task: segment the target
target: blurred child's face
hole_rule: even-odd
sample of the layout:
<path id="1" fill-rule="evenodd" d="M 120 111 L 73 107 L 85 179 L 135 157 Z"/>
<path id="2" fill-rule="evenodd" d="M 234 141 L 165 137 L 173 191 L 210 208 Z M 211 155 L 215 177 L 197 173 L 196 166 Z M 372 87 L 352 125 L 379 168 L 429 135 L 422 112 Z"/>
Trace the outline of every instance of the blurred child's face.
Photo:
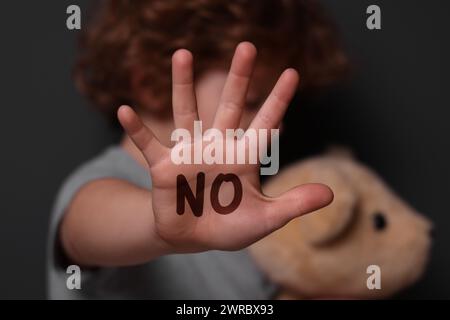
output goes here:
<path id="1" fill-rule="evenodd" d="M 227 71 L 223 70 L 211 70 L 204 73 L 196 82 L 196 88 L 197 104 L 199 117 L 203 122 L 203 129 L 210 128 L 213 122 L 215 113 L 220 101 L 221 93 L 227 77 Z M 275 71 L 260 68 L 256 68 L 254 72 L 248 93 L 246 107 L 243 112 L 240 124 L 240 128 L 246 129 L 249 125 L 269 94 L 272 87 L 275 83 L 279 74 Z"/>

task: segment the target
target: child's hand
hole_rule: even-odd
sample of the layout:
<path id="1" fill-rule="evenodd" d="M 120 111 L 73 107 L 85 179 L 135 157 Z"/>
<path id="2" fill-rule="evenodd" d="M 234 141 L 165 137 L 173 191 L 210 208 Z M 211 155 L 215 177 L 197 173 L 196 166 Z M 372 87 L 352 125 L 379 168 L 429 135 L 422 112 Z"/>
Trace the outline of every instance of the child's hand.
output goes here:
<path id="1" fill-rule="evenodd" d="M 333 197 L 332 193 L 328 187 L 318 184 L 314 184 L 299 186 L 276 198 L 269 198 L 261 193 L 259 178 L 259 165 L 251 164 L 189 164 L 176 165 L 172 162 L 170 149 L 160 143 L 149 128 L 145 126 L 135 112 L 130 107 L 122 106 L 118 112 L 118 118 L 127 133 L 144 155 L 148 163 L 152 180 L 152 202 L 154 214 L 154 233 L 163 240 L 170 252 L 197 252 L 211 249 L 236 250 L 247 246 L 283 226 L 292 219 L 301 215 L 318 209 L 330 203 Z M 250 43 L 242 43 L 237 47 L 215 117 L 213 127 L 221 130 L 237 128 L 239 124 L 256 55 L 256 49 Z M 176 128 L 187 128 L 192 134 L 194 121 L 198 119 L 193 79 L 193 58 L 187 50 L 178 50 L 173 57 L 173 111 Z M 277 129 L 298 84 L 299 78 L 296 70 L 288 69 L 283 72 L 271 93 L 250 125 L 251 129 Z M 210 200 L 211 184 L 218 175 L 230 173 L 237 175 L 242 183 L 242 200 L 236 210 L 228 214 L 220 214 L 215 211 Z M 203 213 L 200 217 L 194 216 L 189 205 L 185 204 L 186 212 L 181 215 L 177 214 L 177 176 L 183 173 L 195 195 L 198 172 L 205 172 L 205 183 Z M 219 194 L 220 203 L 229 203 L 234 194 L 234 188 L 228 184 L 223 184 Z"/>

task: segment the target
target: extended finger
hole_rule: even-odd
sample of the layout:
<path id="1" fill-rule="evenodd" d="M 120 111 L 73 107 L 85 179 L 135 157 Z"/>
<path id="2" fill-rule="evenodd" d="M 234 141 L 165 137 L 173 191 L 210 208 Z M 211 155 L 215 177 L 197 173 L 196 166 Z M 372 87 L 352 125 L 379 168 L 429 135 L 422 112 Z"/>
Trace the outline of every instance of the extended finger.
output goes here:
<path id="1" fill-rule="evenodd" d="M 280 196 L 276 198 L 271 202 L 265 215 L 270 231 L 273 231 L 279 229 L 291 220 L 295 218 L 319 209 L 326 206 L 332 202 L 333 198 L 333 193 L 328 186 L 321 184 L 306 184 L 304 185 L 298 186 L 284 193 Z"/>
<path id="2" fill-rule="evenodd" d="M 143 154 L 147 161 L 150 166 L 158 160 L 162 155 L 166 149 L 158 140 L 154 135 L 152 131 L 146 126 L 144 124 L 137 114 L 128 106 L 121 106 L 118 111 L 118 117 L 119 121 L 127 134 L 138 148 Z"/>
<path id="3" fill-rule="evenodd" d="M 287 108 L 297 89 L 299 81 L 299 76 L 296 70 L 292 69 L 286 69 L 281 75 L 278 80 L 272 91 L 253 120 L 249 128 L 256 129 L 273 129 L 278 128 Z"/>
<path id="4" fill-rule="evenodd" d="M 193 135 L 193 129 L 194 121 L 198 120 L 198 118 L 195 93 L 194 88 L 193 63 L 193 59 L 192 55 L 188 50 L 180 49 L 173 54 L 172 61 L 172 93 L 173 113 L 175 125 L 176 128 L 184 128 L 189 130 Z"/>
<path id="5" fill-rule="evenodd" d="M 228 128 L 233 129 L 238 127 L 243 109 L 245 105 L 247 93 L 256 58 L 257 51 L 254 45 L 248 42 L 242 42 L 237 46 L 225 84 L 222 93 L 220 101 L 215 117 L 213 127 L 222 130 L 224 130 Z"/>

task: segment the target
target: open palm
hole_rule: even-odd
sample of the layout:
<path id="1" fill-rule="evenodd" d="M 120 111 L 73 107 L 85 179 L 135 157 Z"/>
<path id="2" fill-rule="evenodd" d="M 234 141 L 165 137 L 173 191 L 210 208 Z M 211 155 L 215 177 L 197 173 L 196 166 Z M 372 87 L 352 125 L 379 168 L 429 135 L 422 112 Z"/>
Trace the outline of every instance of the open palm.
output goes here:
<path id="1" fill-rule="evenodd" d="M 196 252 L 213 249 L 228 250 L 237 250 L 245 247 L 283 226 L 292 219 L 301 215 L 318 209 L 330 203 L 333 196 L 329 188 L 319 184 L 310 184 L 297 187 L 273 199 L 262 194 L 259 179 L 259 164 L 175 164 L 171 158 L 171 149 L 161 144 L 149 128 L 145 126 L 138 116 L 130 107 L 122 106 L 118 112 L 118 118 L 126 132 L 141 151 L 148 163 L 152 180 L 152 201 L 156 234 L 176 252 Z M 222 131 L 238 128 L 242 112 L 245 107 L 246 96 L 256 56 L 256 50 L 251 43 L 241 43 L 236 50 L 212 126 Z M 188 50 L 177 50 L 173 57 L 172 77 L 173 81 L 173 114 L 176 128 L 183 128 L 193 132 L 194 128 L 194 121 L 199 120 L 197 110 L 193 79 L 193 59 Z M 297 88 L 299 79 L 296 70 L 288 69 L 282 73 L 272 91 L 251 123 L 249 129 L 277 129 Z M 215 178 L 222 174 L 232 174 L 238 177 L 242 186 L 242 199 L 235 210 L 226 214 L 217 213 L 210 201 L 211 190 Z M 195 215 L 187 203 L 184 214 L 177 214 L 177 176 L 183 175 L 195 195 L 198 173 L 204 174 L 204 200 L 201 216 Z M 224 183 L 220 189 L 219 202 L 225 204 L 230 203 L 237 192 L 231 183 Z"/>

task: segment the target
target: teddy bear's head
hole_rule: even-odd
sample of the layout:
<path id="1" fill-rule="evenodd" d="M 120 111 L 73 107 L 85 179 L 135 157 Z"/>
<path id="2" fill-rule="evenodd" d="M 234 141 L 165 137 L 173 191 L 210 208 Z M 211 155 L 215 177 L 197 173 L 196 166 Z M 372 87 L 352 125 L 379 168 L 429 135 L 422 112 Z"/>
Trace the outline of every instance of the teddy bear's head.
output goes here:
<path id="1" fill-rule="evenodd" d="M 326 155 L 301 162 L 286 169 L 267 183 L 264 188 L 266 194 L 275 196 L 297 185 L 312 182 L 324 183 L 331 187 L 335 195 L 332 204 L 325 208 L 293 220 L 284 227 L 253 245 L 250 250 L 255 259 L 272 280 L 280 284 L 290 296 L 308 298 L 379 298 L 386 297 L 411 284 L 422 274 L 427 261 L 431 242 L 430 239 L 431 223 L 403 201 L 381 181 L 375 173 L 347 156 Z M 367 283 L 373 272 L 379 273 L 381 289 L 369 289 Z M 369 282 L 376 285 L 376 280 L 372 277 Z"/>

